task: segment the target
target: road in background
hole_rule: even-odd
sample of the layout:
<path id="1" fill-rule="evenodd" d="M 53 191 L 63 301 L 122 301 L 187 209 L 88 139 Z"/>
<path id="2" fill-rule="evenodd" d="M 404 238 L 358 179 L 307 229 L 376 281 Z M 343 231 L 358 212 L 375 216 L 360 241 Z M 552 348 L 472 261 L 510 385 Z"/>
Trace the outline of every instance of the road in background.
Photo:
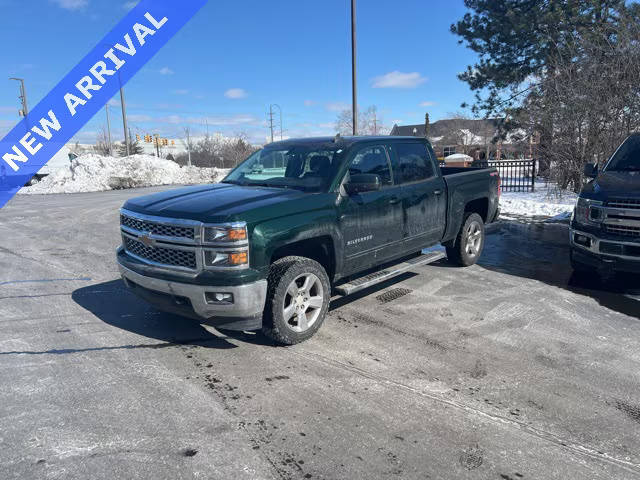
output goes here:
<path id="1" fill-rule="evenodd" d="M 162 189 L 156 188 L 75 195 L 18 196 L 0 211 L 0 405 L 0 466 L 3 478 L 29 479 L 196 478 L 335 479 L 344 478 L 605 479 L 640 478 L 640 303 L 632 279 L 622 277 L 605 285 L 570 277 L 566 225 L 502 223 L 489 238 L 481 264 L 467 269 L 452 268 L 443 260 L 350 298 L 335 298 L 325 324 L 312 340 L 290 348 L 274 347 L 259 334 L 240 334 L 230 337 L 194 322 L 158 312 L 126 291 L 117 273 L 114 251 L 119 242 L 118 208 L 130 197 Z"/>

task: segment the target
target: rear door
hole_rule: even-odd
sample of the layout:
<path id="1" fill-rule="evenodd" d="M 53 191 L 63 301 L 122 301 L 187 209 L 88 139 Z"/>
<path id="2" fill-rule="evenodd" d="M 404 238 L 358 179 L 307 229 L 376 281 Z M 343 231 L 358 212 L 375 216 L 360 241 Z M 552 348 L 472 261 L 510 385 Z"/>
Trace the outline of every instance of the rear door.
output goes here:
<path id="1" fill-rule="evenodd" d="M 396 184 L 401 185 L 403 219 L 402 228 L 403 248 L 407 251 L 417 250 L 440 242 L 445 229 L 446 189 L 444 181 L 439 174 L 435 161 L 424 142 L 394 142 L 391 147 L 393 171 Z"/>
<path id="2" fill-rule="evenodd" d="M 377 191 L 353 194 L 343 199 L 339 207 L 339 218 L 344 240 L 345 271 L 351 273 L 367 268 L 391 256 L 401 247 L 403 215 L 401 201 L 398 187 L 394 186 L 388 151 L 384 145 L 374 145 L 360 148 L 353 155 L 345 181 L 353 174 L 377 174 L 380 178 L 383 187 Z"/>

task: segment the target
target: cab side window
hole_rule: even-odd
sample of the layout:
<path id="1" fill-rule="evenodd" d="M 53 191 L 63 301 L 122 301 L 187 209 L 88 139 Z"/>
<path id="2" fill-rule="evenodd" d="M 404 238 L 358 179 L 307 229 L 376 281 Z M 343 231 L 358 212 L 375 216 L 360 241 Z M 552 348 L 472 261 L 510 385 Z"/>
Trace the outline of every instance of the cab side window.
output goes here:
<path id="1" fill-rule="evenodd" d="M 390 167 L 385 149 L 381 146 L 375 146 L 371 147 L 367 147 L 359 151 L 353 159 L 348 170 L 350 175 L 359 174 L 372 174 L 379 175 L 382 186 L 387 186 L 392 184 L 392 180 Z"/>
<path id="2" fill-rule="evenodd" d="M 425 145 L 421 143 L 399 143 L 392 146 L 397 158 L 397 167 L 393 169 L 397 179 L 396 184 L 404 184 L 429 179 L 436 175 L 432 161 Z"/>

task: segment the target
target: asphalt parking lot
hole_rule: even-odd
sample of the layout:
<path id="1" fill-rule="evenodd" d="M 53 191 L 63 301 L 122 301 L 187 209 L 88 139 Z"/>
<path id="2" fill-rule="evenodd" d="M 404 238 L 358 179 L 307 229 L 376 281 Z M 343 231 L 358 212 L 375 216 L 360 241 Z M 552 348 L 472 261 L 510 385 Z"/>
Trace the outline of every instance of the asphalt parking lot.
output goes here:
<path id="1" fill-rule="evenodd" d="M 634 278 L 621 276 L 606 283 L 572 276 L 568 263 L 567 226 L 558 224 L 503 222 L 490 234 L 481 264 L 466 269 L 452 268 L 443 260 L 351 298 L 335 298 L 325 325 L 311 341 L 289 348 L 275 347 L 258 334 L 241 334 L 230 337 L 190 321 L 156 311 L 126 291 L 117 273 L 113 252 L 119 243 L 117 208 L 127 199 L 159 188 L 87 194 L 15 197 L 0 213 L 0 469 L 2 478 L 41 479 L 185 478 L 246 479 L 615 479 L 640 478 L 640 286 Z"/>

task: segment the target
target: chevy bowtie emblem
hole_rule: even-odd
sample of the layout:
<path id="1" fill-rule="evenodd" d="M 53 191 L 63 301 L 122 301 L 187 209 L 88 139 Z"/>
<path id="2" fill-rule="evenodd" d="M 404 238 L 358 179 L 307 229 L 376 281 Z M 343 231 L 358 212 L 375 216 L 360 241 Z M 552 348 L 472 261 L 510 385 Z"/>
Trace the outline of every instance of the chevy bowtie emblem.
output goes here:
<path id="1" fill-rule="evenodd" d="M 145 234 L 139 237 L 139 241 L 145 245 L 146 247 L 151 248 L 155 247 L 156 243 L 154 239 L 150 237 L 150 234 Z"/>

